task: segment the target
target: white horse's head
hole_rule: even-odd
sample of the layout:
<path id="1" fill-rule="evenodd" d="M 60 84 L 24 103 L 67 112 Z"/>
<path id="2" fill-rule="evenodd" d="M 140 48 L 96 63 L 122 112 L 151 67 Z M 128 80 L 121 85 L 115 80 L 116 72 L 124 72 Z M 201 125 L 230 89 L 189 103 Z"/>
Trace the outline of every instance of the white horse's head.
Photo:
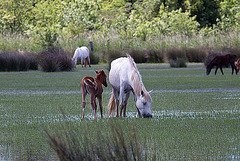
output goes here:
<path id="1" fill-rule="evenodd" d="M 145 91 L 147 90 L 142 90 L 140 94 L 140 96 L 137 96 L 136 103 L 136 107 L 137 107 L 141 114 L 144 118 L 151 117 L 152 117 L 151 108 L 150 110 L 152 99 L 150 95 L 151 91 L 149 92 Z"/>
<path id="2" fill-rule="evenodd" d="M 72 58 L 72 64 L 73 68 L 76 68 L 77 60 L 77 58 Z"/>

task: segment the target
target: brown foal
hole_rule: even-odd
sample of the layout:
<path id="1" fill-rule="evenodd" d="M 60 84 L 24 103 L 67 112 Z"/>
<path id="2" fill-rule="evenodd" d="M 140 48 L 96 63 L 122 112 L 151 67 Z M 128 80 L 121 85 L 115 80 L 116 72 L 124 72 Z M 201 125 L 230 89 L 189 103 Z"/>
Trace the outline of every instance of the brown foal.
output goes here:
<path id="1" fill-rule="evenodd" d="M 240 57 L 237 61 L 236 65 L 237 71 L 238 72 L 239 72 L 240 66 Z"/>
<path id="2" fill-rule="evenodd" d="M 102 111 L 102 91 L 103 93 L 102 83 L 106 88 L 107 86 L 106 77 L 107 77 L 103 69 L 99 71 L 95 71 L 96 74 L 96 78 L 95 78 L 88 76 L 84 77 L 81 82 L 82 99 L 82 103 L 83 111 L 82 118 L 84 118 L 84 112 L 86 104 L 85 99 L 87 94 L 89 94 L 91 98 L 90 100 L 90 104 L 92 108 L 94 116 L 94 119 L 97 119 L 96 114 L 97 105 L 96 102 L 96 97 L 98 100 L 101 116 L 101 118 L 103 118 Z"/>

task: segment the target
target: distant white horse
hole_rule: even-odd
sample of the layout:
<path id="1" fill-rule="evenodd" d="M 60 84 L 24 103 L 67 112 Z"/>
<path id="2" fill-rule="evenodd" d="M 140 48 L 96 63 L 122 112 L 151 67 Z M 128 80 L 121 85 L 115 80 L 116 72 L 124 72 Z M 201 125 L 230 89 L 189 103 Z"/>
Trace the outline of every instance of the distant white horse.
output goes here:
<path id="1" fill-rule="evenodd" d="M 109 101 L 108 108 L 109 109 L 108 116 L 109 116 L 117 110 L 116 118 L 117 117 L 119 117 L 118 113 L 119 99 L 119 95 L 120 97 L 120 117 L 122 117 L 122 110 L 124 110 L 124 112 L 123 116 L 126 117 L 126 108 L 127 102 L 130 96 L 131 92 L 133 93 L 134 97 L 135 104 L 137 108 L 139 117 L 152 117 L 150 106 L 151 106 L 152 99 L 149 91 L 148 93 L 143 84 L 141 76 L 132 57 L 128 54 L 127 57 L 119 58 L 113 61 L 112 60 L 109 76 L 109 81 L 112 87 L 112 93 L 111 97 Z M 124 96 L 125 93 L 125 98 Z"/>
<path id="2" fill-rule="evenodd" d="M 90 62 L 89 49 L 85 46 L 81 46 L 83 47 L 79 47 L 76 49 L 72 59 L 73 63 L 73 66 L 76 67 L 77 61 L 80 57 L 81 61 L 81 64 L 83 68 L 83 62 L 86 68 L 87 61 L 89 65 L 89 67 L 91 67 Z"/>

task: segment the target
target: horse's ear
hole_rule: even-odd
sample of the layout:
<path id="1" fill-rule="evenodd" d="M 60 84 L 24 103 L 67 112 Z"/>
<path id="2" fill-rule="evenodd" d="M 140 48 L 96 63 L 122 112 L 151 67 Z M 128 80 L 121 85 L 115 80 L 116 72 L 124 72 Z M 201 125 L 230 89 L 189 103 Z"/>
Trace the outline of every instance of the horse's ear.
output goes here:
<path id="1" fill-rule="evenodd" d="M 95 73 L 98 74 L 99 73 L 96 69 Z"/>
<path id="2" fill-rule="evenodd" d="M 147 93 L 151 94 L 153 90 L 151 90 Z"/>

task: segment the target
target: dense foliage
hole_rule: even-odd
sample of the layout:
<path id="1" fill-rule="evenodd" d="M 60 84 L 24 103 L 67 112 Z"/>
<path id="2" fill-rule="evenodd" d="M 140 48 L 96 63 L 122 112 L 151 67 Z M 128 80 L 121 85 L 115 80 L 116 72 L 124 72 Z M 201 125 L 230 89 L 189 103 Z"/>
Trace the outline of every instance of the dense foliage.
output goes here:
<path id="1" fill-rule="evenodd" d="M 2 0 L 0 3 L 0 33 L 21 33 L 31 37 L 43 46 L 52 46 L 60 36 L 72 36 L 91 31 L 97 32 L 99 35 L 106 36 L 110 33 L 114 33 L 122 38 L 131 38 L 135 37 L 146 40 L 155 35 L 164 34 L 171 34 L 169 35 L 180 34 L 190 36 L 195 32 L 203 28 L 216 26 L 222 30 L 239 29 L 240 11 L 239 7 L 240 3 L 238 0 L 211 0 L 207 1 L 203 0 L 121 0 L 77 0 L 73 1 L 67 0 L 36 0 L 32 1 L 28 0 Z"/>

